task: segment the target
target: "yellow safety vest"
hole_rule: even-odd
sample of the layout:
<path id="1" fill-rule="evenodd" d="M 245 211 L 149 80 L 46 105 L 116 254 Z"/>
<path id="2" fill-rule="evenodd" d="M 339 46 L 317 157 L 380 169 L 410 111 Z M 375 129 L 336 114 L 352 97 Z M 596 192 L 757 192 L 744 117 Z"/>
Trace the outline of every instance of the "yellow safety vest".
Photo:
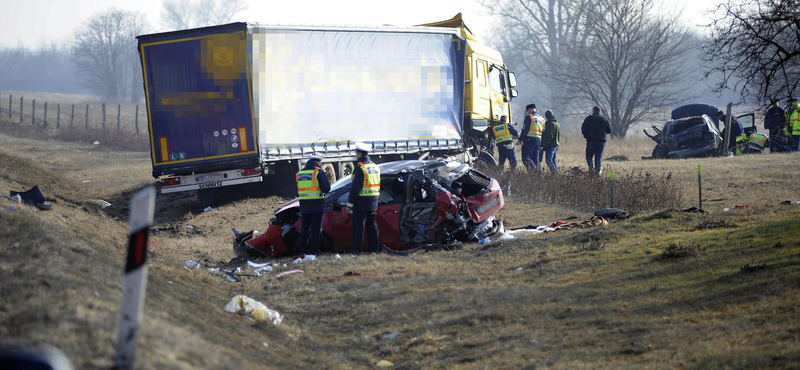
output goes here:
<path id="1" fill-rule="evenodd" d="M 364 182 L 361 190 L 358 195 L 365 197 L 378 197 L 380 194 L 380 168 L 376 164 L 372 163 L 365 164 L 360 162 L 359 161 L 359 165 L 363 172 L 364 176 Z"/>
<path id="2" fill-rule="evenodd" d="M 541 138 L 545 123 L 543 119 L 540 116 L 531 114 L 530 116 L 531 120 L 531 124 L 527 133 L 527 137 L 532 138 Z"/>
<path id="3" fill-rule="evenodd" d="M 507 123 L 501 124 L 494 127 L 494 132 L 496 143 L 499 144 L 512 141 L 512 134 L 511 134 Z"/>
<path id="4" fill-rule="evenodd" d="M 318 168 L 311 170 L 303 170 L 298 172 L 296 176 L 299 200 L 310 200 L 323 199 L 324 195 L 317 180 Z"/>
<path id="5" fill-rule="evenodd" d="M 755 133 L 750 136 L 750 138 L 748 144 L 760 149 L 764 149 L 766 145 L 766 141 L 768 137 L 766 134 L 762 133 Z"/>
<path id="6" fill-rule="evenodd" d="M 796 108 L 791 114 L 787 114 L 787 121 L 786 136 L 800 136 L 800 103 Z"/>

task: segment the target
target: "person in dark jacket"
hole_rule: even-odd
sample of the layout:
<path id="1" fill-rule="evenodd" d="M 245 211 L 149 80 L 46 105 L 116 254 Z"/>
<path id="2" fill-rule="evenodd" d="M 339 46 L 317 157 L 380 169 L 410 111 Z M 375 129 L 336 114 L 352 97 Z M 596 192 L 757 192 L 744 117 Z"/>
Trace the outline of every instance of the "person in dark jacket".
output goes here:
<path id="1" fill-rule="evenodd" d="M 516 171 L 517 163 L 516 157 L 513 145 L 513 139 L 519 138 L 519 133 L 514 127 L 506 122 L 506 117 L 504 114 L 500 119 L 500 123 L 493 127 L 492 131 L 498 151 L 499 157 L 499 165 L 501 170 L 503 171 L 506 159 L 508 159 L 513 171 Z"/>
<path id="2" fill-rule="evenodd" d="M 736 138 L 740 136 L 744 133 L 744 129 L 742 124 L 739 121 L 737 117 L 732 115 L 731 118 L 731 131 L 729 145 L 728 149 L 731 150 L 736 148 Z M 720 123 L 726 123 L 726 116 L 722 111 L 718 111 L 717 116 Z M 729 130 L 727 126 L 723 131 L 723 140 L 726 134 L 725 135 L 725 130 Z"/>
<path id="3" fill-rule="evenodd" d="M 766 112 L 765 117 L 764 128 L 768 130 L 770 137 L 775 137 L 779 135 L 781 130 L 785 128 L 785 111 L 780 105 L 779 99 L 771 99 L 771 104 L 769 108 Z"/>
<path id="4" fill-rule="evenodd" d="M 351 185 L 346 212 L 352 211 L 353 232 L 354 242 L 352 251 L 354 255 L 363 252 L 364 231 L 366 227 L 370 252 L 379 252 L 378 243 L 379 236 L 376 218 L 376 214 L 380 192 L 380 168 L 370 160 L 368 154 L 371 148 L 363 143 L 356 143 L 356 150 L 357 164 L 354 168 L 352 175 Z"/>
<path id="5" fill-rule="evenodd" d="M 545 161 L 553 174 L 557 174 L 557 163 L 556 159 L 557 153 L 560 143 L 560 125 L 553 113 L 549 109 L 545 113 L 545 118 L 546 120 L 542 137 L 541 148 L 538 148 L 545 151 Z"/>
<path id="6" fill-rule="evenodd" d="M 609 121 L 605 116 L 601 115 L 601 110 L 599 106 L 594 106 L 592 110 L 593 114 L 585 118 L 581 128 L 582 135 L 587 140 L 586 153 L 586 160 L 590 170 L 598 174 L 602 173 L 602 157 L 608 134 L 611 134 L 611 126 Z"/>
<path id="7" fill-rule="evenodd" d="M 321 230 L 325 208 L 324 195 L 329 192 L 331 187 L 329 180 L 324 171 L 320 169 L 322 158 L 318 156 L 312 156 L 308 160 L 304 168 L 298 173 L 296 177 L 300 207 L 301 219 L 302 227 L 300 239 L 299 250 L 293 251 L 298 254 L 318 254 L 320 250 Z"/>

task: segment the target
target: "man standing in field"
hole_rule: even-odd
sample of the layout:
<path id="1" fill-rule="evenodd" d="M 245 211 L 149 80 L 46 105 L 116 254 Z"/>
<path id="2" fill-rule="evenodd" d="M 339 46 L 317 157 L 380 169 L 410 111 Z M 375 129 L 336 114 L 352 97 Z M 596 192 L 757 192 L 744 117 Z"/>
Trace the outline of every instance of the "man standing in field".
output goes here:
<path id="1" fill-rule="evenodd" d="M 765 114 L 765 120 L 764 125 L 765 129 L 769 130 L 770 146 L 770 153 L 781 152 L 786 150 L 785 148 L 789 145 L 785 132 L 786 120 L 784 108 L 781 107 L 779 99 L 771 99 L 769 108 Z"/>
<path id="2" fill-rule="evenodd" d="M 586 160 L 590 170 L 594 172 L 598 175 L 602 173 L 602 156 L 607 139 L 607 135 L 611 133 L 611 128 L 609 120 L 601 114 L 601 110 L 599 106 L 594 106 L 592 110 L 592 115 L 585 118 L 581 128 L 582 133 L 587 142 L 586 149 Z"/>
<path id="3" fill-rule="evenodd" d="M 330 182 L 324 171 L 320 171 L 320 166 L 323 159 L 318 156 L 311 156 L 308 160 L 305 167 L 297 173 L 296 177 L 302 224 L 300 240 L 300 249 L 294 252 L 297 254 L 318 254 L 320 251 L 321 230 L 325 205 L 324 200 L 324 195 L 330 191 Z"/>
<path id="4" fill-rule="evenodd" d="M 493 127 L 492 131 L 494 136 L 499 156 L 499 165 L 501 170 L 504 169 L 506 158 L 509 161 L 513 171 L 516 171 L 517 163 L 513 145 L 513 139 L 519 137 L 519 134 L 515 128 L 506 122 L 507 118 L 504 114 L 500 119 L 500 123 Z"/>
<path id="5" fill-rule="evenodd" d="M 374 253 L 379 252 L 378 243 L 379 236 L 376 218 L 376 214 L 380 192 L 380 168 L 370 160 L 368 154 L 372 147 L 362 143 L 356 143 L 356 157 L 358 162 L 353 171 L 350 192 L 345 212 L 352 210 L 353 234 L 354 240 L 352 252 L 355 256 L 363 251 L 364 232 L 366 227 L 369 247 L 369 251 Z"/>
<path id="6" fill-rule="evenodd" d="M 545 160 L 550 169 L 553 174 L 557 174 L 557 166 L 556 157 L 559 146 L 560 134 L 560 125 L 553 113 L 549 109 L 545 113 L 546 120 L 542 136 L 541 147 L 536 150 L 544 150 L 545 154 Z"/>
<path id="7" fill-rule="evenodd" d="M 530 104 L 526 106 L 526 117 L 523 124 L 523 128 L 520 137 L 520 141 L 522 144 L 522 160 L 525 165 L 536 169 L 542 168 L 540 164 L 542 160 L 539 149 L 541 146 L 543 130 L 545 121 L 538 113 L 535 104 Z"/>
<path id="8" fill-rule="evenodd" d="M 789 139 L 792 151 L 800 151 L 800 105 L 795 97 L 790 97 L 785 113 L 786 123 L 786 135 Z"/>

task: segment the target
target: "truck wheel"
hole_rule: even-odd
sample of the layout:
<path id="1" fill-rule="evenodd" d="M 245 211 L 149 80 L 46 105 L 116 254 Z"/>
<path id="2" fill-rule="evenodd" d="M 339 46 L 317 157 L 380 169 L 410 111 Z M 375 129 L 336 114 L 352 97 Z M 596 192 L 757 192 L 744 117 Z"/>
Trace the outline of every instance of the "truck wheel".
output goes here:
<path id="1" fill-rule="evenodd" d="M 345 177 L 350 176 L 353 172 L 354 168 L 352 163 L 345 163 L 343 166 L 342 174 L 344 178 Z"/>
<path id="2" fill-rule="evenodd" d="M 337 180 L 336 173 L 334 166 L 331 164 L 324 164 L 320 167 L 324 172 L 328 178 L 331 184 L 335 182 Z"/>
<path id="3" fill-rule="evenodd" d="M 669 152 L 669 148 L 670 147 L 665 144 L 658 144 L 653 150 L 652 154 L 652 158 L 655 159 L 660 159 L 667 158 Z"/>

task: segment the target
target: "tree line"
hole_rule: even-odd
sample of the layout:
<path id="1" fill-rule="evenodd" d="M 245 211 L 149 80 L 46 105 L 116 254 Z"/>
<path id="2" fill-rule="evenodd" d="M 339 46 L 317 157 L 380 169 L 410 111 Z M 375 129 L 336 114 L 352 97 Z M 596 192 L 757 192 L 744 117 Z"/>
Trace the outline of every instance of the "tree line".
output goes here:
<path id="1" fill-rule="evenodd" d="M 135 37 L 141 34 L 228 23 L 247 6 L 245 0 L 163 0 L 160 27 L 153 27 L 142 13 L 113 9 L 108 9 L 93 16 L 82 24 L 65 45 L 49 44 L 34 50 L 21 46 L 0 49 L 0 85 L 6 90 L 32 90 L 36 91 L 92 94 L 109 101 L 138 103 L 143 99 L 142 74 Z"/>
<path id="2" fill-rule="evenodd" d="M 601 105 L 611 121 L 614 136 L 623 137 L 633 124 L 655 113 L 667 111 L 688 100 L 700 100 L 707 94 L 735 91 L 740 94 L 740 102 L 767 105 L 766 98 L 786 97 L 795 93 L 800 75 L 800 46 L 800 0 L 726 0 L 706 14 L 708 36 L 695 34 L 682 22 L 680 9 L 670 7 L 668 2 L 657 0 L 482 0 L 482 4 L 495 19 L 494 40 L 509 65 L 520 72 L 520 79 L 529 83 L 530 91 L 520 91 L 524 98 L 545 100 L 564 114 L 586 112 L 591 105 Z"/>

